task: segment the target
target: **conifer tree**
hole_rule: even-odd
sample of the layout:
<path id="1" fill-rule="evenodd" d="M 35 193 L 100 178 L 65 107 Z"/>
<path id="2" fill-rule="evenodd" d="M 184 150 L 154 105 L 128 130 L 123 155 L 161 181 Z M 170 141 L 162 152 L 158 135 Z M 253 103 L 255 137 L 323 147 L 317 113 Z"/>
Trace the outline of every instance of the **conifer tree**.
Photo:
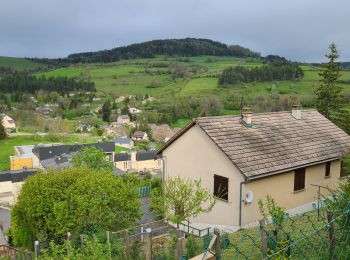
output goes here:
<path id="1" fill-rule="evenodd" d="M 341 104 L 341 94 L 342 88 L 336 85 L 337 81 L 341 75 L 340 72 L 340 65 L 336 61 L 339 57 L 339 55 L 335 44 L 333 42 L 329 47 L 330 53 L 325 55 L 329 60 L 328 62 L 321 65 L 321 72 L 318 74 L 322 77 L 321 81 L 321 85 L 316 89 L 315 93 L 317 97 L 316 104 L 317 110 L 327 118 L 331 120 L 332 113 L 339 112 Z"/>

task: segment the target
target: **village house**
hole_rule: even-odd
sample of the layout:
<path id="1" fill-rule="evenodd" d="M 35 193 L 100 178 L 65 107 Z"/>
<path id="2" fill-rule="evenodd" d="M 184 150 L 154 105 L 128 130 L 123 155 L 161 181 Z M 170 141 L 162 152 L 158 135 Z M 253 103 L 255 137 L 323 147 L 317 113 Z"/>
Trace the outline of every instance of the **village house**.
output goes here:
<path id="1" fill-rule="evenodd" d="M 8 116 L 9 115 L 4 114 L 0 114 L 0 120 L 1 120 L 3 125 L 5 129 L 14 129 L 16 128 L 16 124 L 15 120 Z"/>
<path id="2" fill-rule="evenodd" d="M 115 103 L 119 103 L 124 101 L 126 98 L 125 96 L 119 96 L 115 99 Z"/>
<path id="3" fill-rule="evenodd" d="M 153 174 L 159 174 L 161 171 L 162 164 L 161 160 L 157 159 L 155 150 L 151 150 L 149 151 L 139 151 L 141 152 L 132 151 L 129 153 L 122 153 L 116 154 L 114 158 L 115 166 L 117 168 L 124 172 L 149 172 Z"/>
<path id="4" fill-rule="evenodd" d="M 119 115 L 117 119 L 117 124 L 125 125 L 126 124 L 130 124 L 130 117 L 127 115 Z"/>
<path id="5" fill-rule="evenodd" d="M 143 111 L 141 110 L 136 108 L 131 106 L 130 105 L 128 109 L 130 113 L 130 114 L 135 115 L 139 114 Z"/>
<path id="6" fill-rule="evenodd" d="M 24 182 L 29 176 L 33 175 L 38 171 L 34 169 L 23 169 L 25 170 L 11 171 L 1 171 L 0 174 L 0 203 L 1 205 L 10 206 L 14 204 L 19 194 L 21 188 Z"/>
<path id="7" fill-rule="evenodd" d="M 252 114 L 249 110 L 245 110 L 241 116 L 223 116 L 198 118 L 191 123 L 159 149 L 158 155 L 164 159 L 164 168 L 163 177 L 165 181 L 169 178 L 179 176 L 183 178 L 201 179 L 203 186 L 211 191 L 218 199 L 212 211 L 190 220 L 194 225 L 203 226 L 217 226 L 225 229 L 236 230 L 241 226 L 254 223 L 261 218 L 258 205 L 258 200 L 270 195 L 291 214 L 304 212 L 312 209 L 316 202 L 318 188 L 312 185 L 320 185 L 324 187 L 335 188 L 346 175 L 342 167 L 340 158 L 343 152 L 350 147 L 350 137 L 318 112 L 314 110 L 302 110 L 298 107 L 294 107 L 291 112 L 277 112 Z M 321 192 L 327 197 L 329 191 L 323 188 Z"/>
<path id="8" fill-rule="evenodd" d="M 134 143 L 132 139 L 125 137 L 117 137 L 119 138 L 115 138 L 112 140 L 111 141 L 115 143 L 115 146 L 124 147 L 122 148 L 132 149 L 134 147 Z"/>
<path id="9" fill-rule="evenodd" d="M 178 128 L 176 128 L 172 129 L 168 124 L 155 125 L 157 124 L 151 124 L 148 126 L 150 126 L 152 133 L 153 138 L 158 141 L 161 142 L 166 142 L 178 132 L 182 129 Z"/>
<path id="10" fill-rule="evenodd" d="M 15 156 L 10 156 L 10 170 L 35 169 L 41 169 L 46 170 L 50 168 L 55 169 L 63 168 L 70 166 L 70 160 L 73 154 L 78 151 L 86 147 L 95 147 L 100 149 L 104 151 L 111 161 L 114 159 L 115 145 L 113 142 L 109 142 L 105 143 L 81 144 L 68 145 L 58 144 L 42 144 L 38 145 L 16 146 L 15 149 Z"/>
<path id="11" fill-rule="evenodd" d="M 143 141 L 148 140 L 148 136 L 146 132 L 138 131 L 136 131 L 132 136 L 132 140 L 137 141 Z"/>

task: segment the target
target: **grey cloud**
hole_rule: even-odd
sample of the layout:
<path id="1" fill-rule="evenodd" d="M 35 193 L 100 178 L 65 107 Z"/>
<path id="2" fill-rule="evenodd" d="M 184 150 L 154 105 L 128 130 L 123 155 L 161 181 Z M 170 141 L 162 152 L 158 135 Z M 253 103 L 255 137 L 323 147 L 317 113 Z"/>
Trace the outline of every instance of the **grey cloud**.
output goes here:
<path id="1" fill-rule="evenodd" d="M 350 17 L 347 12 L 350 8 L 350 2 L 345 0 L 220 0 L 215 1 L 203 0 L 103 0 L 97 1 L 69 0 L 0 0 L 0 55 L 14 56 L 63 57 L 74 52 L 88 51 L 112 48 L 118 46 L 155 39 L 193 37 L 208 38 L 230 44 L 239 44 L 260 52 L 265 55 L 271 53 L 281 55 L 293 60 L 306 61 L 321 61 L 329 43 L 334 42 L 339 46 L 342 60 L 350 60 L 350 32 L 347 28 L 350 23 Z"/>

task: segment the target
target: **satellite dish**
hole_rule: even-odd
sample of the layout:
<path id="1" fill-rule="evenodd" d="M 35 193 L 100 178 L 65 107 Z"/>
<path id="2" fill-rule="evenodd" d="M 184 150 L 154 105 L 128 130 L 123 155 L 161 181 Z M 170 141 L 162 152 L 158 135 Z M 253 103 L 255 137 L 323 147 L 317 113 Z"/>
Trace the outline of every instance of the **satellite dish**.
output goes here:
<path id="1" fill-rule="evenodd" d="M 254 195 L 252 191 L 247 191 L 246 193 L 245 202 L 247 203 L 251 203 L 253 200 Z"/>

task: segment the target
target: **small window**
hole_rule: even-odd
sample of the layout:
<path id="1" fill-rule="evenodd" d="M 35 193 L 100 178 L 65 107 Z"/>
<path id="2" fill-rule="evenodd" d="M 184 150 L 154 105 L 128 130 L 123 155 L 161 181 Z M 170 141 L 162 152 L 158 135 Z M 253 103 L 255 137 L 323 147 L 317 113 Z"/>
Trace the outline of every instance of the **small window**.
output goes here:
<path id="1" fill-rule="evenodd" d="M 348 174 L 344 165 L 342 161 L 341 163 L 340 176 L 340 178 L 348 176 Z"/>
<path id="2" fill-rule="evenodd" d="M 294 187 L 294 191 L 296 191 L 303 190 L 305 187 L 305 168 L 303 168 L 295 170 Z"/>
<path id="3" fill-rule="evenodd" d="M 217 175 L 214 175 L 214 196 L 218 197 L 219 198 L 224 200 L 228 200 L 228 178 Z"/>
<path id="4" fill-rule="evenodd" d="M 329 177 L 330 175 L 331 162 L 326 162 L 325 169 L 325 177 Z"/>

